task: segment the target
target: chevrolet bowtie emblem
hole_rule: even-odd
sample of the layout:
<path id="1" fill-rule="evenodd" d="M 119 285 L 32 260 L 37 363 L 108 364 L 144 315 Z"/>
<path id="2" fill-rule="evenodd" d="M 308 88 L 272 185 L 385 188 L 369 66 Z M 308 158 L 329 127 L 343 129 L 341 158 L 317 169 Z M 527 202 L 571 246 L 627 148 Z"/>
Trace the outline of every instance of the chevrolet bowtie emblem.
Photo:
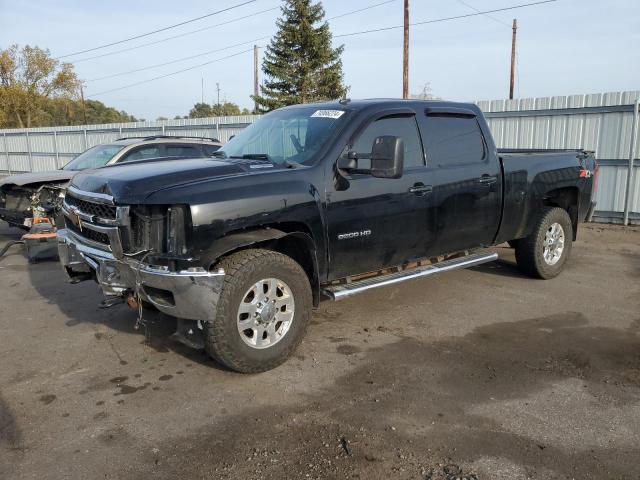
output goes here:
<path id="1" fill-rule="evenodd" d="M 82 233 L 82 221 L 79 214 L 79 210 L 76 208 L 71 208 L 70 211 L 71 220 L 80 230 Z"/>

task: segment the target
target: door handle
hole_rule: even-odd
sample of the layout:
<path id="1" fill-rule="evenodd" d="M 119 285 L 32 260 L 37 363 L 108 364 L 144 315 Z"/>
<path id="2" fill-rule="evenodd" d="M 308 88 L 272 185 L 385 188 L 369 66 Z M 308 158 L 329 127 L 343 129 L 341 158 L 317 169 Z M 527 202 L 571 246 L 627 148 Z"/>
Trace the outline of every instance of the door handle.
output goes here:
<path id="1" fill-rule="evenodd" d="M 481 177 L 477 179 L 477 182 L 482 185 L 489 186 L 494 184 L 497 183 L 497 178 L 486 174 L 481 176 Z"/>
<path id="2" fill-rule="evenodd" d="M 421 196 L 422 195 L 424 195 L 432 193 L 433 187 L 430 185 L 425 185 L 421 183 L 417 183 L 410 187 L 408 191 L 413 194 Z"/>

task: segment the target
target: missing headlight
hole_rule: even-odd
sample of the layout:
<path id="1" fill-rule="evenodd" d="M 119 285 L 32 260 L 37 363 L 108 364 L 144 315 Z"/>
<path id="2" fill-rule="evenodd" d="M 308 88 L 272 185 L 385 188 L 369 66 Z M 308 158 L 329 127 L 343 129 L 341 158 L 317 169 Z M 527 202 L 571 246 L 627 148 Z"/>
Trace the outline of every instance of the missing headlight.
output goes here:
<path id="1" fill-rule="evenodd" d="M 185 254 L 187 251 L 186 245 L 185 218 L 185 207 L 181 206 L 172 206 L 168 208 L 167 249 L 170 254 L 180 255 Z"/>

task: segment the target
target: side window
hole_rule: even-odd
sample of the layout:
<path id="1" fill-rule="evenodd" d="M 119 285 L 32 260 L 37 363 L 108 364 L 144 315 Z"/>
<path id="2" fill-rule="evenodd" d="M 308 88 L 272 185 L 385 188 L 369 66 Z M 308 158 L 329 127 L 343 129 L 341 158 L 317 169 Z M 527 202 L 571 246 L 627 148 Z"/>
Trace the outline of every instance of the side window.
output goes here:
<path id="1" fill-rule="evenodd" d="M 370 153 L 371 151 L 374 139 L 379 136 L 390 135 L 399 137 L 403 139 L 405 148 L 404 155 L 404 167 L 424 166 L 423 153 L 421 143 L 415 119 L 413 116 L 393 116 L 391 117 L 385 117 L 375 121 L 366 127 L 352 146 L 352 149 L 359 153 Z M 362 168 L 366 169 L 370 168 L 370 159 L 362 159 L 358 161 L 358 168 Z"/>
<path id="2" fill-rule="evenodd" d="M 160 146 L 150 146 L 137 148 L 126 154 L 119 162 L 125 162 L 144 159 L 161 157 L 161 153 Z"/>
<path id="3" fill-rule="evenodd" d="M 194 146 L 182 145 L 165 145 L 165 156 L 176 156 L 197 158 L 203 156 L 199 148 Z"/>
<path id="4" fill-rule="evenodd" d="M 482 134 L 476 118 L 450 115 L 432 115 L 426 117 L 423 128 L 421 132 L 426 152 L 427 163 L 432 166 L 442 167 L 485 162 L 486 153 Z"/>
<path id="5" fill-rule="evenodd" d="M 206 156 L 212 156 L 214 152 L 215 152 L 221 148 L 219 145 L 204 145 L 204 151 Z"/>

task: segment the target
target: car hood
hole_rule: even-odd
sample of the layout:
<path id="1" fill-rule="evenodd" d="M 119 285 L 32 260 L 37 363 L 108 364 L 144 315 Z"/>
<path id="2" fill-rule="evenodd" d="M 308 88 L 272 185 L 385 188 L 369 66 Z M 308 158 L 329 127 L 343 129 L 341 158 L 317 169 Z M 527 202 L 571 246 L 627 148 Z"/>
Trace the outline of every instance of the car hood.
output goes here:
<path id="1" fill-rule="evenodd" d="M 112 196 L 117 203 L 126 204 L 143 203 L 148 196 L 162 190 L 191 183 L 238 175 L 255 173 L 266 170 L 272 170 L 281 168 L 265 161 L 225 159 L 223 160 L 203 158 L 152 162 L 139 164 L 119 165 L 110 166 L 88 172 L 77 173 L 70 185 L 80 190 L 87 192 L 106 194 Z"/>
<path id="2" fill-rule="evenodd" d="M 65 183 L 72 179 L 77 172 L 76 171 L 60 170 L 54 170 L 52 171 L 27 173 L 9 176 L 0 180 L 0 186 L 11 184 L 19 186 L 36 185 L 46 183 Z"/>

